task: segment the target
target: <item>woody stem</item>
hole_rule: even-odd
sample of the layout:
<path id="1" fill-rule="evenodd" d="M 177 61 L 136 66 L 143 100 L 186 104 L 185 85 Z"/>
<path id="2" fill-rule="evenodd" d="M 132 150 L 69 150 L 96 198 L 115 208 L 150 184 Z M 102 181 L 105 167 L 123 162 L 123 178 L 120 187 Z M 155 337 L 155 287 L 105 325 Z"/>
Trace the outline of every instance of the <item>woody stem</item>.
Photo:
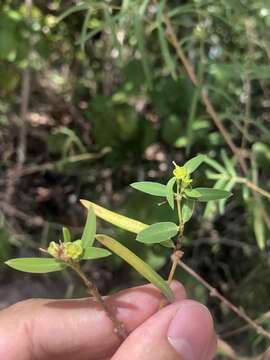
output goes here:
<path id="1" fill-rule="evenodd" d="M 95 299 L 100 305 L 107 315 L 108 317 L 111 321 L 113 325 L 114 331 L 121 341 L 123 341 L 128 335 L 126 330 L 124 326 L 116 317 L 111 311 L 107 305 L 103 298 L 100 294 L 98 289 L 94 283 L 88 279 L 86 275 L 82 271 L 79 264 L 73 262 L 68 264 L 77 274 L 80 277 L 84 284 L 86 288 L 88 293 L 95 298 Z"/>

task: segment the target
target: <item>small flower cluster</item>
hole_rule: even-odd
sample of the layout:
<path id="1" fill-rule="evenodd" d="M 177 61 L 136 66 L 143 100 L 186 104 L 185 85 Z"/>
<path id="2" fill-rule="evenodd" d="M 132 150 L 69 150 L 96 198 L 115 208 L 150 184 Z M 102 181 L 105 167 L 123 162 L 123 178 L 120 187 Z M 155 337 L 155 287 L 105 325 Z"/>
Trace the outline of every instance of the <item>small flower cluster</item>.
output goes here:
<path id="1" fill-rule="evenodd" d="M 77 240 L 73 242 L 60 242 L 58 245 L 55 241 L 50 242 L 47 252 L 54 257 L 61 260 L 66 261 L 70 260 L 77 261 L 79 260 L 83 252 L 82 244 L 81 240 Z"/>
<path id="2" fill-rule="evenodd" d="M 191 184 L 192 180 L 190 177 L 188 173 L 188 169 L 184 166 L 180 166 L 173 162 L 173 164 L 175 167 L 173 174 L 178 181 L 181 181 L 182 187 L 185 188 L 187 187 Z"/>

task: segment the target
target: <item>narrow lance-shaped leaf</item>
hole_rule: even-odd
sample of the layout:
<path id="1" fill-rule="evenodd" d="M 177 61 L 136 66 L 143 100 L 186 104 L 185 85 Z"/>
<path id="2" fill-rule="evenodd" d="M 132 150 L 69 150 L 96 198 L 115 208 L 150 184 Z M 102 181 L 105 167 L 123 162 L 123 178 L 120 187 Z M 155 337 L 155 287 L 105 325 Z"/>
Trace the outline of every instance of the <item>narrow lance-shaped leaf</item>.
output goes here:
<path id="1" fill-rule="evenodd" d="M 227 199 L 228 198 L 223 198 L 225 199 L 221 199 L 218 203 L 218 206 L 220 214 L 224 214 L 225 212 L 225 206 Z M 224 188 L 224 190 L 229 191 L 227 192 L 231 192 L 231 191 L 235 185 L 236 182 L 235 181 L 233 177 L 229 182 L 227 182 Z"/>
<path id="2" fill-rule="evenodd" d="M 144 73 L 146 78 L 147 84 L 150 89 L 152 88 L 152 78 L 149 63 L 149 58 L 147 55 L 147 53 L 145 45 L 145 37 L 143 23 L 143 13 L 142 15 L 138 14 L 134 19 L 135 33 L 136 39 L 137 37 L 138 46 L 139 52 L 140 50 L 142 64 Z"/>
<path id="3" fill-rule="evenodd" d="M 204 162 L 213 168 L 217 171 L 222 174 L 225 173 L 225 174 L 227 173 L 226 169 L 222 166 L 216 161 L 207 156 L 205 156 Z"/>
<path id="4" fill-rule="evenodd" d="M 174 209 L 174 193 L 173 188 L 177 178 L 173 177 L 168 182 L 166 186 L 166 197 L 169 204 L 172 209 L 173 211 Z"/>
<path id="5" fill-rule="evenodd" d="M 163 184 L 158 183 L 149 181 L 146 181 L 142 182 L 136 182 L 131 184 L 130 186 L 137 190 L 155 196 L 162 196 L 166 197 L 167 192 L 166 191 L 166 186 Z"/>
<path id="6" fill-rule="evenodd" d="M 143 230 L 137 235 L 136 240 L 147 244 L 159 243 L 169 239 L 177 234 L 178 230 L 178 226 L 174 223 L 170 222 L 159 222 L 161 223 L 156 223 L 151 225 L 147 228 Z"/>
<path id="7" fill-rule="evenodd" d="M 170 302 L 174 302 L 174 295 L 172 291 L 169 287 L 166 281 L 162 279 L 162 277 L 158 274 L 146 263 L 142 260 L 136 255 L 127 248 L 121 244 L 117 241 L 110 237 L 105 235 L 96 235 L 97 242 L 98 241 L 119 256 L 129 264 L 145 278 L 157 287 L 167 298 Z"/>
<path id="8" fill-rule="evenodd" d="M 203 216 L 204 217 L 209 219 L 212 218 L 217 210 L 217 203 L 215 202 L 208 202 L 205 208 L 205 210 Z M 225 185 L 226 187 L 227 180 L 225 179 L 218 179 L 214 185 L 214 188 L 219 189 L 224 189 Z"/>
<path id="9" fill-rule="evenodd" d="M 53 258 L 36 258 L 32 257 L 34 258 L 19 258 L 11 259 L 5 262 L 6 265 L 10 266 L 10 267 L 19 271 L 31 273 L 46 273 L 65 270 L 66 266 L 64 263 L 60 262 Z"/>
<path id="10" fill-rule="evenodd" d="M 149 226 L 149 225 L 143 223 L 129 218 L 102 207 L 94 203 L 87 200 L 80 200 L 83 205 L 87 208 L 92 207 L 93 210 L 96 216 L 114 225 L 123 229 L 137 234 L 138 233 Z"/>
<path id="11" fill-rule="evenodd" d="M 205 155 L 200 154 L 195 157 L 187 161 L 184 165 L 187 169 L 189 174 L 190 174 L 196 170 L 204 161 L 205 159 Z"/>
<path id="12" fill-rule="evenodd" d="M 95 214 L 91 206 L 88 209 L 87 219 L 86 222 L 81 239 L 82 243 L 82 247 L 85 249 L 92 246 L 93 243 L 95 238 L 96 230 L 96 219 Z"/>
<path id="13" fill-rule="evenodd" d="M 64 242 L 70 242 L 71 240 L 71 235 L 69 229 L 67 227 L 63 227 L 62 229 L 63 237 Z"/>
<path id="14" fill-rule="evenodd" d="M 222 159 L 229 174 L 234 177 L 237 176 L 236 172 L 234 168 L 234 164 L 232 159 L 229 159 L 229 158 L 225 150 L 223 149 L 222 148 L 221 155 Z"/>
<path id="15" fill-rule="evenodd" d="M 158 33 L 161 51 L 164 61 L 174 80 L 176 80 L 177 76 L 175 69 L 175 63 L 170 53 L 170 51 L 163 26 L 163 12 L 165 5 L 165 0 L 159 1 L 159 5 L 157 15 L 157 23 Z"/>
<path id="16" fill-rule="evenodd" d="M 218 200 L 222 199 L 227 198 L 232 195 L 230 192 L 224 190 L 212 188 L 196 188 L 189 192 L 184 192 L 186 193 L 188 197 L 195 198 L 199 201 L 201 202 L 205 202 L 214 200 Z"/>
<path id="17" fill-rule="evenodd" d="M 265 226 L 263 221 L 262 210 L 261 202 L 260 200 L 256 200 L 255 206 L 253 208 L 253 221 L 254 231 L 258 246 L 261 249 L 259 250 L 264 250 L 266 242 L 265 235 Z"/>
<path id="18" fill-rule="evenodd" d="M 89 247 L 84 251 L 83 255 L 82 260 L 92 260 L 107 257 L 111 255 L 111 254 L 112 253 L 105 249 L 94 247 Z"/>
<path id="19" fill-rule="evenodd" d="M 69 8 L 68 10 L 61 14 L 59 18 L 58 17 L 58 22 L 62 21 L 63 19 L 72 14 L 79 11 L 87 10 L 89 8 L 89 4 L 84 3 L 82 4 L 76 5 Z"/>

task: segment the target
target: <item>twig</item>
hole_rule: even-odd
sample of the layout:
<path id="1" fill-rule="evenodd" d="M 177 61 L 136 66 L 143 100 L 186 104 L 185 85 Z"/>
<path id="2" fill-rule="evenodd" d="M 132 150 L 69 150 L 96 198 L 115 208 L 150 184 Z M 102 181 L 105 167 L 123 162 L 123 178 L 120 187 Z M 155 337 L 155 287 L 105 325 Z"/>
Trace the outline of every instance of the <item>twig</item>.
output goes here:
<path id="1" fill-rule="evenodd" d="M 237 307 L 227 299 L 203 278 L 191 268 L 180 260 L 179 259 L 178 265 L 181 267 L 188 273 L 204 286 L 205 288 L 209 290 L 211 296 L 218 298 L 224 305 L 232 311 L 239 317 L 241 318 L 247 323 L 254 329 L 255 329 L 257 333 L 265 337 L 269 340 L 270 340 L 270 333 L 263 328 L 263 327 L 259 325 L 246 314 L 244 310 Z"/>
<path id="2" fill-rule="evenodd" d="M 85 274 L 81 271 L 79 264 L 69 264 L 69 265 L 78 275 L 81 278 L 85 285 L 89 294 L 94 297 L 103 309 L 111 321 L 113 325 L 114 331 L 121 341 L 123 341 L 128 335 L 128 334 L 124 326 L 115 316 L 110 310 L 108 307 L 106 303 L 100 294 L 95 284 L 87 278 Z"/>
<path id="3" fill-rule="evenodd" d="M 245 325 L 233 330 L 225 332 L 222 333 L 222 338 L 224 339 L 233 336 L 237 334 L 239 334 L 250 329 L 250 325 L 248 324 Z M 254 320 L 256 323 L 260 323 L 270 319 L 270 311 L 267 311 L 267 312 L 263 314 Z"/>

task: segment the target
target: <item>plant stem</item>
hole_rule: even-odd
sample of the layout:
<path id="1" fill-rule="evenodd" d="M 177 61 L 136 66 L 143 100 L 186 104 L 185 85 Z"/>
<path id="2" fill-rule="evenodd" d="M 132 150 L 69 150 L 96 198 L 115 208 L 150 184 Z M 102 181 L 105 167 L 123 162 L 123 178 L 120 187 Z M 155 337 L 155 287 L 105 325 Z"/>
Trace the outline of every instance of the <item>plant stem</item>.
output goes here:
<path id="1" fill-rule="evenodd" d="M 124 326 L 116 317 L 111 311 L 108 307 L 106 303 L 100 294 L 95 284 L 87 278 L 87 277 L 82 271 L 79 264 L 75 263 L 69 263 L 68 265 L 74 270 L 81 279 L 83 282 L 86 288 L 88 293 L 95 298 L 107 315 L 108 317 L 111 321 L 113 325 L 114 331 L 121 341 L 123 341 L 128 335 L 128 334 Z"/>
<path id="2" fill-rule="evenodd" d="M 181 258 L 184 252 L 180 251 L 184 235 L 184 225 L 182 213 L 181 200 L 181 189 L 180 182 L 181 181 L 177 180 L 177 185 L 176 200 L 177 208 L 179 223 L 179 235 L 177 239 L 176 246 L 172 255 L 172 264 L 168 278 L 168 284 L 170 285 L 173 279 L 177 266 L 178 262 Z"/>
<path id="3" fill-rule="evenodd" d="M 253 328 L 255 329 L 257 333 L 265 337 L 269 340 L 270 340 L 270 333 L 261 326 L 258 324 L 248 316 L 242 308 L 239 308 L 232 303 L 220 293 L 217 289 L 212 286 L 203 278 L 191 268 L 184 263 L 180 260 L 179 259 L 178 264 L 181 267 L 188 273 L 204 286 L 205 288 L 209 290 L 211 296 L 216 297 L 220 301 L 228 308 L 232 311 L 239 317 L 241 318 Z"/>

